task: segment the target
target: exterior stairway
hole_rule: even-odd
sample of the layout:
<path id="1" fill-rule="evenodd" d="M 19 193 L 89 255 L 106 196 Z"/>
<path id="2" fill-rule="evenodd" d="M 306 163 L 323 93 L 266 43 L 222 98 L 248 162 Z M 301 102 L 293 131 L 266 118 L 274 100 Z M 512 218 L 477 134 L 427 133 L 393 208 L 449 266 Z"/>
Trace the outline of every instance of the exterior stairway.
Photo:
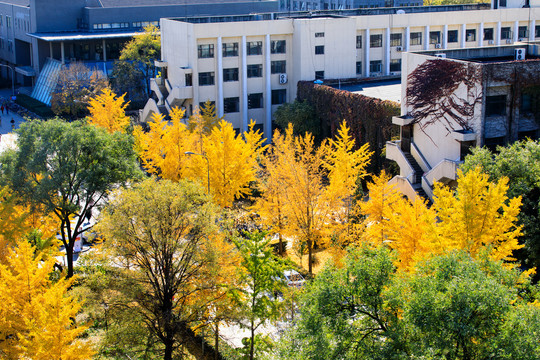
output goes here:
<path id="1" fill-rule="evenodd" d="M 422 177 L 424 172 L 412 155 L 409 153 L 404 152 L 403 154 L 413 169 L 414 171 L 414 175 L 412 185 L 417 194 L 428 202 L 428 205 L 431 205 L 431 200 L 422 187 L 421 182 Z"/>

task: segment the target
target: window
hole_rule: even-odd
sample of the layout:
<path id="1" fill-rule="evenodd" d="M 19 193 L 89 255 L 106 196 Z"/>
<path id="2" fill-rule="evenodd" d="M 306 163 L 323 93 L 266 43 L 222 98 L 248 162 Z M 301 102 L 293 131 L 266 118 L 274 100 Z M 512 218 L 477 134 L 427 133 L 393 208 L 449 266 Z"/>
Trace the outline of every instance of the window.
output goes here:
<path id="1" fill-rule="evenodd" d="M 315 71 L 315 80 L 324 80 L 324 71 Z"/>
<path id="2" fill-rule="evenodd" d="M 320 45 L 319 46 L 315 46 L 315 54 L 318 55 L 324 54 L 324 46 Z"/>
<path id="3" fill-rule="evenodd" d="M 247 65 L 247 77 L 250 78 L 262 77 L 262 64 L 256 64 L 252 65 Z"/>
<path id="4" fill-rule="evenodd" d="M 467 29 L 466 32 L 466 40 L 467 42 L 471 42 L 476 41 L 476 29 Z"/>
<path id="5" fill-rule="evenodd" d="M 5 45 L 5 40 L 4 38 L 0 38 L 0 49 L 4 49 Z"/>
<path id="6" fill-rule="evenodd" d="M 278 90 L 272 90 L 272 105 L 277 105 L 282 104 L 286 102 L 286 89 L 280 89 Z"/>
<path id="7" fill-rule="evenodd" d="M 362 47 L 362 37 L 361 35 L 357 35 L 356 38 L 356 47 L 357 49 L 361 49 Z"/>
<path id="8" fill-rule="evenodd" d="M 3 26 L 3 15 L 0 14 L 0 26 Z"/>
<path id="9" fill-rule="evenodd" d="M 362 63 L 361 61 L 357 61 L 356 64 L 356 73 L 357 75 L 361 75 L 362 73 Z"/>
<path id="10" fill-rule="evenodd" d="M 286 52 L 286 41 L 284 40 L 274 40 L 272 41 L 271 42 L 271 54 L 285 54 Z"/>
<path id="11" fill-rule="evenodd" d="M 499 7 L 506 7 L 507 5 L 507 0 L 499 0 Z"/>
<path id="12" fill-rule="evenodd" d="M 521 104 L 520 111 L 524 113 L 530 113 L 532 110 L 532 104 L 531 100 L 532 98 L 530 94 L 522 94 L 521 99 Z"/>
<path id="13" fill-rule="evenodd" d="M 238 56 L 238 43 L 224 43 L 223 46 L 223 57 L 233 57 Z"/>
<path id="14" fill-rule="evenodd" d="M 13 52 L 13 41 L 8 39 L 7 42 L 7 51 L 9 52 Z"/>
<path id="15" fill-rule="evenodd" d="M 254 109 L 263 108 L 263 94 L 261 93 L 255 93 L 253 94 L 248 94 L 248 109 Z"/>
<path id="16" fill-rule="evenodd" d="M 506 95 L 496 95 L 494 96 L 486 96 L 486 105 L 485 107 L 486 117 L 493 116 L 502 116 L 506 115 Z"/>
<path id="17" fill-rule="evenodd" d="M 11 27 L 11 16 L 7 16 L 6 14 L 6 27 L 9 28 Z"/>
<path id="18" fill-rule="evenodd" d="M 502 27 L 501 30 L 501 38 L 502 40 L 511 39 L 511 28 L 509 27 Z"/>
<path id="19" fill-rule="evenodd" d="M 214 56 L 214 45 L 212 44 L 201 44 L 203 45 L 198 45 L 198 58 L 213 58 Z"/>
<path id="20" fill-rule="evenodd" d="M 411 33 L 410 34 L 410 45 L 421 45 L 422 43 L 422 33 L 420 32 L 413 32 Z"/>
<path id="21" fill-rule="evenodd" d="M 528 35 L 528 30 L 527 26 L 519 26 L 518 29 L 518 37 L 521 38 L 526 38 Z"/>
<path id="22" fill-rule="evenodd" d="M 393 72 L 400 72 L 401 70 L 401 59 L 393 59 L 391 60 L 390 61 L 390 71 Z"/>
<path id="23" fill-rule="evenodd" d="M 536 38 L 540 38 L 540 25 L 536 25 L 535 28 L 535 36 Z"/>
<path id="24" fill-rule="evenodd" d="M 370 47 L 382 47 L 382 34 L 376 34 L 374 35 L 370 35 Z"/>
<path id="25" fill-rule="evenodd" d="M 262 41 L 257 41 L 253 42 L 247 42 L 247 55 L 261 55 L 262 53 Z"/>
<path id="26" fill-rule="evenodd" d="M 225 68 L 227 69 L 223 69 L 223 81 L 225 82 L 229 82 L 238 81 L 239 75 L 239 69 L 237 68 Z"/>
<path id="27" fill-rule="evenodd" d="M 185 74 L 185 86 L 192 86 L 192 74 Z"/>
<path id="28" fill-rule="evenodd" d="M 284 60 L 280 61 L 271 61 L 271 74 L 275 74 L 286 73 L 286 61 Z"/>
<path id="29" fill-rule="evenodd" d="M 325 35 L 325 33 L 323 32 L 316 32 L 315 35 L 316 38 L 324 37 Z"/>
<path id="30" fill-rule="evenodd" d="M 433 31 L 429 33 L 430 38 L 429 39 L 429 43 L 432 44 L 440 44 L 440 32 L 438 31 Z"/>
<path id="31" fill-rule="evenodd" d="M 214 72 L 203 72 L 199 73 L 199 86 L 205 86 L 214 85 Z"/>
<path id="32" fill-rule="evenodd" d="M 239 97 L 232 97 L 228 98 L 224 98 L 224 113 L 232 113 L 239 112 Z"/>
<path id="33" fill-rule="evenodd" d="M 395 34 L 390 34 L 390 46 L 394 47 L 397 46 L 402 46 L 402 34 L 400 33 L 393 33 Z"/>
<path id="34" fill-rule="evenodd" d="M 374 61 L 370 61 L 370 73 L 378 73 L 382 72 L 382 61 L 380 60 L 376 60 Z"/>
<path id="35" fill-rule="evenodd" d="M 458 30 L 449 30 L 447 33 L 448 39 L 448 43 L 457 43 L 458 41 Z"/>
<path id="36" fill-rule="evenodd" d="M 494 38 L 493 36 L 494 32 L 493 28 L 485 28 L 484 31 L 484 40 L 493 40 Z"/>
<path id="37" fill-rule="evenodd" d="M 151 25 L 158 27 L 159 27 L 159 21 L 145 21 L 141 22 L 132 22 L 132 26 L 135 28 L 143 28 L 148 26 Z"/>

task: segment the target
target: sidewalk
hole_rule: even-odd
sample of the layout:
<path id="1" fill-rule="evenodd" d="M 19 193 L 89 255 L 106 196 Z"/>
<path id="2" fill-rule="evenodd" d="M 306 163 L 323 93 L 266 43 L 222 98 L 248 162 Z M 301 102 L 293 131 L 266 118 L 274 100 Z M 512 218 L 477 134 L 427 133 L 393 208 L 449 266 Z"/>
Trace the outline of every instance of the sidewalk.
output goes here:
<path id="1" fill-rule="evenodd" d="M 14 119 L 14 129 L 18 128 L 19 126 L 25 120 L 21 116 L 14 112 L 10 110 L 9 115 L 5 109 L 3 115 L 0 111 L 0 116 L 1 120 L 0 125 L 0 134 L 7 134 L 12 132 L 12 127 L 11 120 Z M 11 89 L 0 89 L 0 105 L 7 101 L 11 96 Z"/>

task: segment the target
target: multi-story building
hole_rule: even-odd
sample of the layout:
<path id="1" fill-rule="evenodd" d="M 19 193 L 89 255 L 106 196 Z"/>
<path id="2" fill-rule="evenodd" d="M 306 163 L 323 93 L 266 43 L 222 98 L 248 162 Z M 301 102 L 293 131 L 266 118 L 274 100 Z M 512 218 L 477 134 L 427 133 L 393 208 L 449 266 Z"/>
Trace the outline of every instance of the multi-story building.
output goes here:
<path id="1" fill-rule="evenodd" d="M 463 5 L 456 6 L 392 8 L 349 10 L 334 12 L 249 15 L 241 21 L 231 17 L 204 19 L 162 19 L 162 61 L 159 65 L 166 69 L 164 78 L 156 79 L 153 84 L 154 96 L 147 104 L 142 114 L 143 120 L 147 120 L 151 113 L 169 111 L 172 106 L 184 106 L 190 114 L 194 107 L 207 100 L 215 101 L 218 114 L 223 115 L 240 131 L 246 130 L 249 119 L 253 119 L 263 128 L 267 139 L 271 134 L 272 112 L 281 104 L 296 99 L 296 83 L 301 80 L 366 78 L 400 76 L 402 68 L 402 54 L 407 51 L 432 50 L 448 50 L 462 48 L 489 48 L 514 43 L 524 38 L 529 40 L 540 39 L 540 24 L 536 25 L 536 19 L 540 13 L 540 7 L 522 8 L 490 9 L 490 5 Z"/>
<path id="2" fill-rule="evenodd" d="M 160 18 L 175 16 L 202 16 L 242 14 L 256 12 L 272 12 L 278 10 L 278 0 L 255 1 L 251 0 L 53 0 L 0 0 L 0 63 L 16 70 L 16 83 L 28 86 L 32 84 L 49 59 L 54 59 L 61 63 L 67 63 L 74 60 L 90 62 L 92 66 L 97 66 L 101 69 L 107 70 L 111 68 L 111 60 L 117 59 L 122 45 L 148 24 L 159 25 Z M 11 78 L 10 68 L 4 66 L 0 68 L 0 75 L 5 78 Z"/>
<path id="3" fill-rule="evenodd" d="M 323 10 L 339 10 L 363 8 L 394 7 L 407 6 L 421 6 L 423 2 L 422 0 L 280 0 L 279 5 L 280 11 L 300 11 Z"/>
<path id="4" fill-rule="evenodd" d="M 393 118 L 393 123 L 400 126 L 401 140 L 387 143 L 387 158 L 397 161 L 401 173 L 392 180 L 408 198 L 414 198 L 418 190 L 431 198 L 434 181 L 450 183 L 456 180 L 456 169 L 473 146 L 485 146 L 492 148 L 526 138 L 538 139 L 540 124 L 539 94 L 540 82 L 540 41 L 490 47 L 479 47 L 467 49 L 448 49 L 441 51 L 412 52 L 404 54 L 403 61 L 401 116 Z"/>

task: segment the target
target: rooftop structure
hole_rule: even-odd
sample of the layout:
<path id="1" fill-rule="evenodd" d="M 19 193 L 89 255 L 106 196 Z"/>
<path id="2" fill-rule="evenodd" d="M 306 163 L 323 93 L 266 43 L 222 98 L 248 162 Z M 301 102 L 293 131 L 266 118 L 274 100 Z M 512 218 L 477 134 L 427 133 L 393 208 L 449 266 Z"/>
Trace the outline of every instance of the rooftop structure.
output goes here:
<path id="1" fill-rule="evenodd" d="M 453 183 L 456 179 L 456 169 L 473 146 L 486 146 L 493 149 L 498 145 L 503 145 L 526 138 L 538 139 L 540 126 L 540 113 L 536 107 L 540 100 L 537 90 L 540 86 L 540 41 L 490 47 L 463 49 L 449 49 L 442 51 L 425 51 L 405 53 L 403 57 L 401 117 L 393 117 L 393 123 L 400 127 L 401 139 L 387 144 L 387 158 L 396 161 L 400 168 L 400 175 L 392 179 L 409 198 L 415 198 L 419 192 L 431 197 L 434 182 Z"/>

